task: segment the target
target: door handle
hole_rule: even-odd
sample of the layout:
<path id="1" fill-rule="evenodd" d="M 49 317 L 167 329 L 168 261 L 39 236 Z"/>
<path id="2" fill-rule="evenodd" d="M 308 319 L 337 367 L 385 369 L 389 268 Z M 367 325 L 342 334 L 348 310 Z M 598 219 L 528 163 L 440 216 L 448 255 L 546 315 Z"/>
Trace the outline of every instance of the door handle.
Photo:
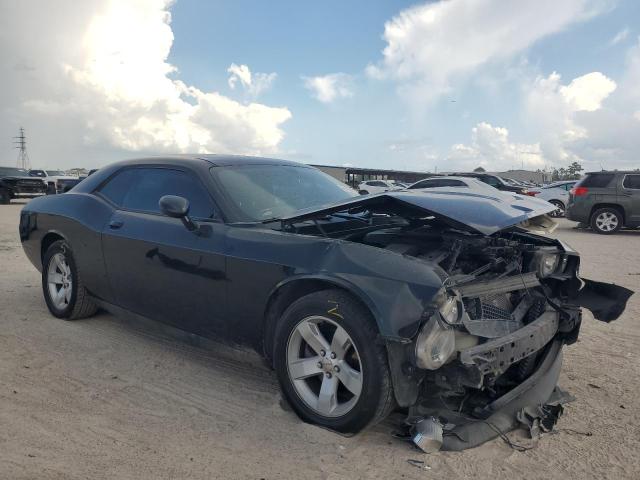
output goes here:
<path id="1" fill-rule="evenodd" d="M 118 229 L 122 227 L 123 225 L 123 221 L 118 220 L 114 220 L 109 223 L 109 228 L 112 229 Z"/>

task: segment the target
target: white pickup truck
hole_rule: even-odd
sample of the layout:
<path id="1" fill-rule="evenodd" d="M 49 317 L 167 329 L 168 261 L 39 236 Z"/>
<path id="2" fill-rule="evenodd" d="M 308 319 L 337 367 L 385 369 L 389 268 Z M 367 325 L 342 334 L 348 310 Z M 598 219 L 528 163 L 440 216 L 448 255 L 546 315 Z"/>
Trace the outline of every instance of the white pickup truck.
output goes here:
<path id="1" fill-rule="evenodd" d="M 30 170 L 28 175 L 35 177 L 41 178 L 46 181 L 48 188 L 48 194 L 64 193 L 81 181 L 78 176 L 68 175 L 63 171 L 59 170 Z"/>

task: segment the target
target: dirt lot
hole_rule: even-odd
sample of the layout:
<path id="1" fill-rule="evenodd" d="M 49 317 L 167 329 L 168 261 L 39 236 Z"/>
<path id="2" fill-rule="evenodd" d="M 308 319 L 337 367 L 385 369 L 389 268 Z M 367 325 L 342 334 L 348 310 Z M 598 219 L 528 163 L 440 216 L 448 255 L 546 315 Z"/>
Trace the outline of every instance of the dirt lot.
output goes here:
<path id="1" fill-rule="evenodd" d="M 294 478 L 317 479 L 352 478 L 580 478 L 640 478 L 640 294 L 633 296 L 623 318 L 608 326 L 586 314 L 579 343 L 567 348 L 561 384 L 578 398 L 566 408 L 558 433 L 542 437 L 536 448 L 522 453 L 512 450 L 500 439 L 463 453 L 422 454 L 390 435 L 395 423 L 391 420 L 351 439 L 300 422 L 294 414 L 282 407 L 275 376 L 257 357 L 225 348 L 197 348 L 139 324 L 133 324 L 104 313 L 86 321 L 65 322 L 48 315 L 41 293 L 39 274 L 24 257 L 17 233 L 20 204 L 0 208 L 0 451 L 0 479 L 89 478 L 150 479 L 179 478 Z M 582 273 L 585 277 L 611 281 L 640 291 L 640 230 L 607 237 L 573 229 L 573 223 L 563 220 L 556 234 L 583 254 Z M 430 470 L 409 466 L 407 459 L 422 459 Z M 528 445 L 530 441 L 516 433 L 510 437 Z"/>

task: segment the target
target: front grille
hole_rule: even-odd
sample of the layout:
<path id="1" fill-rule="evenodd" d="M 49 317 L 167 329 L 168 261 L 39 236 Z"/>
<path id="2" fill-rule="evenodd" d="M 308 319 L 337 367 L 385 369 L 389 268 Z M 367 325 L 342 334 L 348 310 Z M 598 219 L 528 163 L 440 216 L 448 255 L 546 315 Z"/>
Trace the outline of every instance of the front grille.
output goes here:
<path id="1" fill-rule="evenodd" d="M 467 311 L 470 317 L 475 320 L 499 320 L 512 321 L 514 318 L 512 313 L 513 309 L 509 296 L 503 293 L 499 294 L 482 296 L 472 300 L 467 307 Z"/>

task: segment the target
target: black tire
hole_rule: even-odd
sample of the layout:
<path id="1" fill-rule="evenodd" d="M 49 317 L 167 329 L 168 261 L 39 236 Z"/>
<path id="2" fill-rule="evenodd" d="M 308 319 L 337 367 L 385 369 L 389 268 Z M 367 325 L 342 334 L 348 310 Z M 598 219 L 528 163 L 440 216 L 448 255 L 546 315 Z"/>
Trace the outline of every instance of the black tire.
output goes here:
<path id="1" fill-rule="evenodd" d="M 621 213 L 618 209 L 611 207 L 606 207 L 595 210 L 592 214 L 590 220 L 590 227 L 597 233 L 605 235 L 613 234 L 622 228 L 623 224 L 623 217 Z M 601 223 L 601 216 L 608 216 L 611 220 L 611 222 L 616 222 L 614 227 L 610 222 L 606 228 L 605 225 Z"/>
<path id="2" fill-rule="evenodd" d="M 64 240 L 60 240 L 55 242 L 48 248 L 43 257 L 42 278 L 42 286 L 44 298 L 48 308 L 52 315 L 58 318 L 71 320 L 89 317 L 96 313 L 97 307 L 88 293 L 83 283 L 75 262 L 72 251 L 68 243 Z M 62 254 L 69 267 L 71 275 L 71 295 L 67 305 L 62 308 L 56 306 L 50 292 L 48 279 L 51 261 L 52 257 L 57 254 Z"/>
<path id="3" fill-rule="evenodd" d="M 297 300 L 284 313 L 277 324 L 274 343 L 274 366 L 284 396 L 303 421 L 315 424 L 344 433 L 355 433 L 384 419 L 393 409 L 395 404 L 388 363 L 386 348 L 377 341 L 378 331 L 374 320 L 368 310 L 347 293 L 341 290 L 333 289 L 312 293 Z M 343 416 L 325 416 L 308 406 L 298 393 L 290 376 L 287 358 L 290 340 L 295 329 L 305 319 L 312 316 L 328 318 L 345 330 L 351 339 L 359 357 L 359 364 L 362 375 L 362 390 L 356 402 Z M 321 373 L 319 379 L 326 375 Z"/>
<path id="4" fill-rule="evenodd" d="M 6 205 L 10 204 L 11 196 L 8 190 L 1 188 L 0 191 L 0 204 L 5 205 Z"/>
<path id="5" fill-rule="evenodd" d="M 550 217 L 557 218 L 564 217 L 565 206 L 562 201 L 556 200 L 551 200 L 548 202 L 557 207 L 557 210 L 553 210 L 555 211 L 549 213 Z"/>

